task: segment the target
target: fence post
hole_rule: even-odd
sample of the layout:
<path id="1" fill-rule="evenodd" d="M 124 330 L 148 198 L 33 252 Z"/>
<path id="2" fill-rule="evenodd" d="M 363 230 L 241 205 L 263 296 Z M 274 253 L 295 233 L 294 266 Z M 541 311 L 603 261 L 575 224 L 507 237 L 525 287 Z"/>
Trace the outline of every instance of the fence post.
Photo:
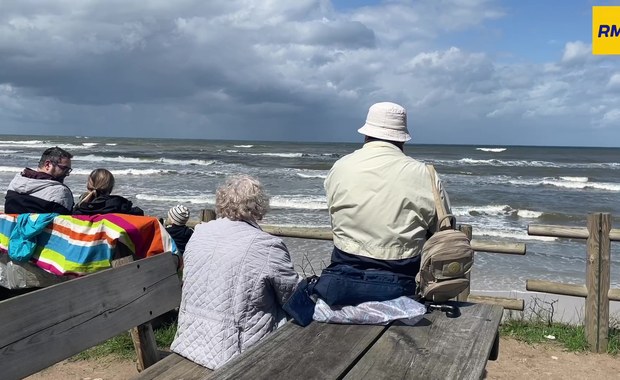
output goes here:
<path id="1" fill-rule="evenodd" d="M 207 222 L 216 219 L 216 215 L 214 210 L 210 209 L 202 209 L 201 212 L 201 221 L 203 222 Z"/>
<path id="2" fill-rule="evenodd" d="M 471 242 L 472 236 L 472 226 L 470 225 L 460 225 L 459 228 L 468 238 Z M 461 292 L 457 297 L 457 300 L 463 302 L 467 301 L 470 293 L 470 285 L 468 285 L 468 287 Z M 470 276 L 471 272 L 467 273 L 466 277 L 470 280 Z"/>
<path id="3" fill-rule="evenodd" d="M 602 353 L 607 351 L 608 343 L 609 315 L 609 300 L 608 296 L 610 284 L 610 243 L 611 215 L 607 213 L 593 213 L 588 216 L 587 224 L 589 235 L 587 242 L 586 280 L 587 294 L 585 305 L 585 328 L 586 338 L 592 352 Z"/>

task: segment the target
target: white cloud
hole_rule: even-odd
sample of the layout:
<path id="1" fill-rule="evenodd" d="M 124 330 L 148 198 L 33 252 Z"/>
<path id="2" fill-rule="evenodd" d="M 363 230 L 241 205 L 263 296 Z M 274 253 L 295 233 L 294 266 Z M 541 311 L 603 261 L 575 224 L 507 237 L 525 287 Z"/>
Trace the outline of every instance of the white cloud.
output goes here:
<path id="1" fill-rule="evenodd" d="M 466 142 L 462 138 L 501 139 L 521 138 L 515 131 L 522 126 L 538 131 L 566 124 L 581 128 L 615 124 L 614 108 L 619 101 L 620 71 L 615 61 L 592 59 L 589 45 L 579 40 L 550 45 L 561 58 L 556 62 L 530 63 L 525 59 L 499 63 L 494 54 L 459 45 L 452 37 L 483 30 L 488 21 L 511 16 L 490 0 L 387 1 L 338 12 L 328 0 L 227 0 L 199 1 L 195 0 L 126 2 L 118 0 L 76 2 L 67 0 L 45 1 L 26 0 L 9 2 L 0 14 L 0 123 L 33 133 L 51 129 L 74 134 L 85 126 L 107 126 L 101 133 L 219 138 L 351 139 L 369 104 L 386 99 L 399 102 L 408 107 L 413 124 L 429 126 L 415 131 L 419 142 L 443 142 L 432 127 L 441 126 L 453 143 Z"/>
<path id="2" fill-rule="evenodd" d="M 562 58 L 562 62 L 567 63 L 571 63 L 582 62 L 588 59 L 592 55 L 592 51 L 591 44 L 587 44 L 581 41 L 575 41 L 573 42 L 567 42 L 565 46 L 564 51 Z"/>

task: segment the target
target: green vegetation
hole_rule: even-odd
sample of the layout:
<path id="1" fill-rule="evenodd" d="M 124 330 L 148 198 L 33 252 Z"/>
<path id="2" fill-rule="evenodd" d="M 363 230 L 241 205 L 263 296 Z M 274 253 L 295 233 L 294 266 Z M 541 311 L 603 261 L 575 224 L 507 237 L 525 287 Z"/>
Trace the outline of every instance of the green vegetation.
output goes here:
<path id="1" fill-rule="evenodd" d="M 572 325 L 553 321 L 557 301 L 543 301 L 538 299 L 534 299 L 525 312 L 516 317 L 510 317 L 504 321 L 500 327 L 500 336 L 509 337 L 531 344 L 539 343 L 552 344 L 557 344 L 562 346 L 569 351 L 587 351 L 589 350 L 585 334 L 585 329 L 584 325 Z M 617 317 L 611 317 L 610 322 L 608 340 L 608 348 L 607 352 L 612 355 L 616 355 L 620 353 L 620 319 Z"/>
<path id="2" fill-rule="evenodd" d="M 99 345 L 91 348 L 73 357 L 73 360 L 81 360 L 96 359 L 111 355 L 119 358 L 136 360 L 136 355 L 129 331 L 110 339 Z M 168 350 L 174 338 L 174 335 L 176 331 L 176 324 L 171 324 L 154 330 L 157 346 L 163 350 Z"/>

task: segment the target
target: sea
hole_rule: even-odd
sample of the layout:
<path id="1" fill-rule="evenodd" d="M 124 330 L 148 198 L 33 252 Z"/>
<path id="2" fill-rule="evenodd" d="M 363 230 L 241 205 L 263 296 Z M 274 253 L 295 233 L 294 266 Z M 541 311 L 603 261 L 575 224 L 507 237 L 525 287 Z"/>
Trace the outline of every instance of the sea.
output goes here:
<path id="1" fill-rule="evenodd" d="M 607 212 L 620 218 L 620 148 L 463 145 L 426 145 L 406 144 L 405 153 L 418 160 L 435 166 L 447 189 L 458 223 L 472 225 L 474 240 L 526 244 L 527 252 L 525 256 L 494 253 L 476 253 L 472 279 L 472 291 L 524 291 L 527 278 L 579 284 L 585 283 L 586 247 L 584 240 L 534 236 L 528 236 L 527 228 L 530 223 L 585 227 L 588 213 Z M 153 216 L 165 217 L 168 209 L 178 204 L 186 204 L 195 220 L 205 208 L 214 209 L 216 188 L 231 174 L 247 174 L 257 177 L 264 185 L 271 198 L 271 209 L 263 223 L 291 226 L 329 227 L 323 181 L 335 161 L 361 147 L 361 143 L 322 143 L 161 139 L 70 136 L 28 136 L 0 135 L 0 192 L 3 198 L 11 179 L 25 167 L 35 168 L 42 152 L 46 147 L 59 146 L 73 153 L 73 171 L 65 181 L 76 197 L 86 190 L 87 175 L 96 168 L 106 168 L 114 174 L 117 183 L 113 193 L 124 196 Z M 286 238 L 285 240 L 297 269 L 306 274 L 318 272 L 328 264 L 332 246 L 328 241 Z M 620 244 L 612 242 L 611 287 L 620 287 Z"/>

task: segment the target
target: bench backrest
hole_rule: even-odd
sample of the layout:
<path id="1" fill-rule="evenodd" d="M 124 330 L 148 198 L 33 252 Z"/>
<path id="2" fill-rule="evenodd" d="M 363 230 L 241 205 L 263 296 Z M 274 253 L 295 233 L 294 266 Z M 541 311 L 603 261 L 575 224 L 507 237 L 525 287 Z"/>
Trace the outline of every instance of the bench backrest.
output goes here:
<path id="1" fill-rule="evenodd" d="M 24 377 L 74 355 L 134 327 L 144 323 L 180 305 L 181 283 L 177 274 L 176 261 L 171 254 L 165 253 L 72 280 L 0 302 L 0 325 L 2 329 L 0 336 L 0 350 L 2 378 L 9 379 Z"/>

